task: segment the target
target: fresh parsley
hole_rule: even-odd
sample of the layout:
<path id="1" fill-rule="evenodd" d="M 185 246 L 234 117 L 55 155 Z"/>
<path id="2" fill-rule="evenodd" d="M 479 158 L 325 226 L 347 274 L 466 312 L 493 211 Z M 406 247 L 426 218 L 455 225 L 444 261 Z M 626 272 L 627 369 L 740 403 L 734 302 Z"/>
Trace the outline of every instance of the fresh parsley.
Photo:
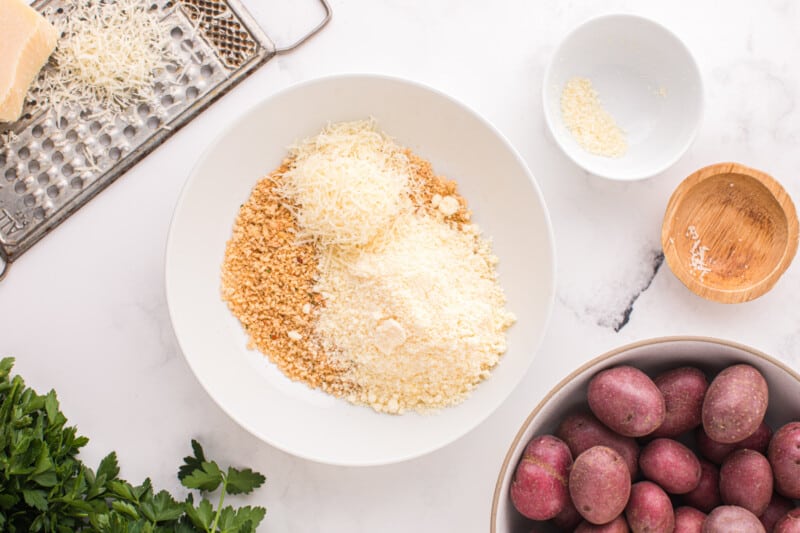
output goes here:
<path id="1" fill-rule="evenodd" d="M 112 452 L 101 461 L 96 471 L 84 465 L 77 455 L 88 439 L 77 434 L 76 427 L 68 426 L 53 390 L 42 396 L 27 387 L 20 376 L 11 376 L 14 359 L 5 358 L 0 361 L 0 532 L 18 533 L 39 532 L 71 533 L 81 531 L 107 533 L 254 533 L 267 512 L 263 507 L 253 506 L 234 507 L 225 503 L 225 495 L 248 494 L 265 483 L 265 476 L 250 469 L 222 468 L 215 462 L 207 459 L 200 444 L 192 439 L 192 455 L 185 457 L 177 476 L 185 487 L 197 491 L 199 502 L 191 492 L 182 502 L 166 491 L 155 491 L 149 478 L 137 487 L 121 478 L 116 454 Z M 219 492 L 215 508 L 208 497 L 215 491 Z"/>

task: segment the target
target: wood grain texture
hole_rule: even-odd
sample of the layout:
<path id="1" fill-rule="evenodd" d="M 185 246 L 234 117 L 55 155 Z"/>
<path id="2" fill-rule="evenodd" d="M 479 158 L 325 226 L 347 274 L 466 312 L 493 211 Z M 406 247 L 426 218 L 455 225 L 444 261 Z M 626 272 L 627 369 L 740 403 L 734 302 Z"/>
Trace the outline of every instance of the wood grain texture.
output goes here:
<path id="1" fill-rule="evenodd" d="M 672 271 L 690 290 L 707 299 L 723 303 L 739 303 L 757 298 L 772 288 L 794 258 L 798 245 L 798 221 L 794 204 L 782 186 L 768 174 L 737 163 L 720 163 L 703 168 L 690 175 L 677 187 L 669 201 L 664 217 L 661 240 L 666 260 Z M 705 271 L 692 261 L 693 251 L 697 259 L 701 247 L 705 247 L 704 258 Z"/>

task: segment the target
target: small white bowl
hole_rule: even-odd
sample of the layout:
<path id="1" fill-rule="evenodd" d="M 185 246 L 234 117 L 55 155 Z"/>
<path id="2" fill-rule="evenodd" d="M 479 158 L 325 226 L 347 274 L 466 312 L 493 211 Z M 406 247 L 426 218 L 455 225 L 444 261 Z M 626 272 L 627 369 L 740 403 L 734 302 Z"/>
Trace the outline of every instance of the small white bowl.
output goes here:
<path id="1" fill-rule="evenodd" d="M 689 50 L 676 35 L 653 21 L 635 15 L 615 14 L 591 19 L 573 30 L 556 49 L 544 77 L 543 100 L 546 121 L 557 143 L 571 160 L 588 172 L 606 178 L 625 181 L 647 178 L 663 172 L 682 156 L 695 138 L 703 113 L 703 92 L 701 76 L 697 65 Z M 589 79 L 597 92 L 602 105 L 611 115 L 627 137 L 628 149 L 623 156 L 615 158 L 595 155 L 581 147 L 564 123 L 561 111 L 561 93 L 567 82 L 576 77 Z"/>

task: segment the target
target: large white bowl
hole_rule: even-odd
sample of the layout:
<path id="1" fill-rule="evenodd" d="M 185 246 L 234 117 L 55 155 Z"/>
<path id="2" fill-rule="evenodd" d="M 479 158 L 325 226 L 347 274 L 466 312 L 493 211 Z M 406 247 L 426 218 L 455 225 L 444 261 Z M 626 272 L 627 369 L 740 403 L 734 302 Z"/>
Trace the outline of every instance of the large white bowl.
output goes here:
<path id="1" fill-rule="evenodd" d="M 554 251 L 550 223 L 542 196 L 524 161 L 497 130 L 468 108 L 440 92 L 412 82 L 371 75 L 343 75 L 304 83 L 275 94 L 242 115 L 206 150 L 185 185 L 174 214 L 167 245 L 166 284 L 170 316 L 183 353 L 202 386 L 229 416 L 260 439 L 289 453 L 320 462 L 341 465 L 374 465 L 402 461 L 433 451 L 459 438 L 486 418 L 504 401 L 526 372 L 543 335 L 554 297 Z M 375 117 L 381 129 L 432 162 L 436 171 L 456 180 L 474 213 L 474 219 L 493 240 L 494 251 L 500 259 L 500 282 L 508 297 L 508 307 L 519 320 L 508 332 L 508 350 L 491 376 L 463 404 L 428 415 L 389 416 L 339 400 L 286 378 L 262 354 L 246 349 L 246 335 L 220 298 L 220 265 L 236 214 L 258 179 L 280 165 L 290 143 L 318 133 L 328 122 Z"/>
<path id="2" fill-rule="evenodd" d="M 510 499 L 509 492 L 514 472 L 526 445 L 534 436 L 552 433 L 567 414 L 582 409 L 587 409 L 586 390 L 592 377 L 604 369 L 620 365 L 632 365 L 651 375 L 682 366 L 694 366 L 713 376 L 725 367 L 740 363 L 752 365 L 764 375 L 769 386 L 769 406 L 765 420 L 774 429 L 797 418 L 800 407 L 800 375 L 781 362 L 757 350 L 740 344 L 712 338 L 696 337 L 666 337 L 641 341 L 618 348 L 589 361 L 566 377 L 545 396 L 523 423 L 512 443 L 502 464 L 494 492 L 491 515 L 490 533 L 530 532 L 532 523 L 517 512 Z M 557 531 L 543 524 L 540 531 Z"/>
<path id="3" fill-rule="evenodd" d="M 677 36 L 656 22 L 635 15 L 615 14 L 594 18 L 577 27 L 558 46 L 544 75 L 543 100 L 546 121 L 557 143 L 577 165 L 598 176 L 620 180 L 634 180 L 649 177 L 662 172 L 677 161 L 689 147 L 696 136 L 703 114 L 703 87 L 699 69 L 689 50 Z M 629 147 L 626 154 L 618 159 L 595 155 L 585 150 L 579 145 L 565 125 L 561 113 L 561 91 L 572 77 L 590 78 L 604 107 L 625 132 Z"/>

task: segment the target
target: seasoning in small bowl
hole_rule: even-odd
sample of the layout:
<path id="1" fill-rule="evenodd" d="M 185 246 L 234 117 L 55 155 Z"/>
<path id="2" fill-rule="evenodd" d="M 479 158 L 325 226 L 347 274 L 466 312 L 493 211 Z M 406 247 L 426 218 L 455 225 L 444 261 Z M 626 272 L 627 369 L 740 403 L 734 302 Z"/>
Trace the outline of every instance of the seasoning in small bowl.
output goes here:
<path id="1" fill-rule="evenodd" d="M 575 164 L 592 174 L 614 180 L 631 181 L 655 176 L 674 164 L 687 150 L 695 138 L 703 112 L 703 85 L 699 68 L 687 46 L 672 32 L 655 21 L 629 14 L 610 14 L 591 19 L 572 30 L 556 48 L 544 76 L 542 94 L 545 120 L 556 143 Z"/>
<path id="2" fill-rule="evenodd" d="M 707 299 L 723 303 L 738 303 L 755 299 L 770 290 L 790 264 L 798 248 L 798 220 L 794 204 L 784 188 L 768 174 L 736 163 L 720 163 L 700 169 L 688 177 L 677 187 L 669 201 L 662 226 L 662 245 L 667 262 L 673 272 L 690 290 Z"/>

